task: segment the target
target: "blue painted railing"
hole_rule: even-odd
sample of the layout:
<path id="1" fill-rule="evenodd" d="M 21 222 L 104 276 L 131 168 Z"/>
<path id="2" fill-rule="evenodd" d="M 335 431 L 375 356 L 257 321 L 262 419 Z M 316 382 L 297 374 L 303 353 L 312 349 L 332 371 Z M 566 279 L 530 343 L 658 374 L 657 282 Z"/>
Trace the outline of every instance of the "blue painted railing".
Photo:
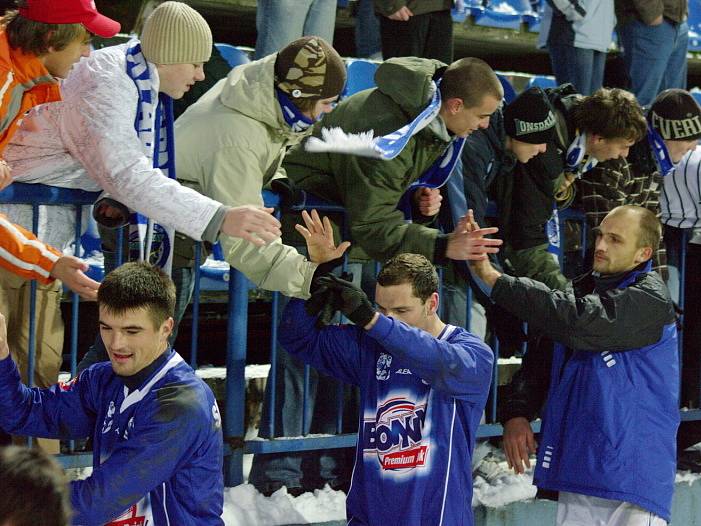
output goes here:
<path id="1" fill-rule="evenodd" d="M 243 453 L 275 453 L 337 448 L 355 446 L 356 433 L 341 434 L 342 417 L 339 413 L 336 435 L 245 441 L 245 368 L 247 348 L 248 291 L 253 285 L 239 272 L 230 267 L 229 276 L 228 332 L 226 354 L 227 365 L 224 436 L 225 442 L 225 473 L 227 486 L 233 486 L 243 482 Z M 93 203 L 99 193 L 57 188 L 41 185 L 15 183 L 0 193 L 0 203 L 29 204 L 33 206 L 33 232 L 37 231 L 39 205 L 76 206 L 76 243 L 79 250 L 82 207 Z M 487 410 L 488 423 L 480 425 L 476 438 L 500 437 L 503 430 L 496 420 L 498 366 L 495 360 L 490 400 Z M 197 367 L 199 291 L 200 268 L 196 265 L 195 277 L 196 285 L 192 311 L 193 319 L 192 353 L 190 359 L 193 368 Z M 71 294 L 72 308 L 70 351 L 71 373 L 75 375 L 77 360 L 78 310 L 79 298 L 76 294 Z M 278 293 L 273 295 L 271 338 L 271 368 L 270 381 L 275 382 L 277 319 Z M 64 467 L 82 467 L 91 465 L 92 455 L 87 453 L 58 456 Z M 36 287 L 33 283 L 31 303 L 29 355 L 32 369 L 35 344 L 35 335 Z M 340 206 L 313 200 L 306 203 L 306 209 L 316 208 L 321 213 L 344 213 Z M 682 420 L 701 420 L 701 410 L 680 412 Z M 265 201 L 267 206 L 278 206 L 277 196 L 265 192 Z M 467 310 L 469 327 L 469 315 L 472 296 L 468 288 Z M 344 240 L 350 238 L 344 224 L 342 228 Z M 308 392 L 308 373 L 305 379 L 304 393 Z M 532 424 L 535 431 L 539 431 L 539 421 Z M 496 356 L 498 352 L 498 341 L 494 346 Z M 267 402 L 275 407 L 275 398 Z M 274 384 L 270 391 L 275 393 Z M 117 248 L 122 248 L 118 241 Z"/>

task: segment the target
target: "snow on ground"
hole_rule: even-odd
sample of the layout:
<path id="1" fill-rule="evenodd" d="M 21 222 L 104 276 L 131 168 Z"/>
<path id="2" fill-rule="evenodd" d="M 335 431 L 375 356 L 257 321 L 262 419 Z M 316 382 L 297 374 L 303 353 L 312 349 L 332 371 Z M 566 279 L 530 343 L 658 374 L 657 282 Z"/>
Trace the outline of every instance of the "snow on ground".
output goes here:
<path id="1" fill-rule="evenodd" d="M 331 490 L 328 486 L 321 490 L 316 490 L 312 493 L 305 493 L 295 498 L 287 494 L 285 487 L 279 490 L 269 497 L 264 496 L 257 492 L 251 484 L 244 484 L 233 488 L 226 488 L 224 498 L 224 512 L 222 517 L 227 526 L 268 526 L 294 524 L 301 524 L 345 520 L 345 505 L 346 495 L 341 491 Z"/>
<path id="2" fill-rule="evenodd" d="M 283 487 L 268 498 L 256 491 L 252 485 L 246 483 L 236 487 L 225 489 L 223 518 L 226 526 L 273 526 L 295 524 L 305 524 L 345 520 L 345 507 L 346 495 L 340 491 L 335 491 L 328 487 L 292 498 Z M 474 455 L 475 465 L 473 507 L 481 505 L 492 508 L 502 507 L 514 502 L 533 499 L 537 490 L 532 484 L 532 468 L 522 475 L 517 475 L 508 470 L 503 452 L 486 442 L 477 444 Z M 685 471 L 677 473 L 675 482 L 691 484 L 701 479 L 701 475 Z M 91 468 L 66 470 L 71 479 L 79 479 L 87 477 L 92 472 Z M 250 469 L 252 455 L 244 455 L 244 473 L 246 477 Z M 535 465 L 533 456 L 530 465 Z"/>

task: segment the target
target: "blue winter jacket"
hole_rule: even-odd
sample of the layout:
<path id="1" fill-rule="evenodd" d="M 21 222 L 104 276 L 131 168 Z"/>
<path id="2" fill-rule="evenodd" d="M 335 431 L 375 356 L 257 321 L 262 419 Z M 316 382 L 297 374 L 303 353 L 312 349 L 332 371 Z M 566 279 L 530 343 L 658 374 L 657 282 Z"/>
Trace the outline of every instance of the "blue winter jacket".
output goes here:
<path id="1" fill-rule="evenodd" d="M 57 384 L 48 389 L 28 388 L 21 383 L 18 371 L 11 358 L 0 361 L 0 427 L 14 434 L 63 439 L 93 438 L 93 473 L 88 479 L 71 482 L 71 500 L 74 511 L 74 524 L 90 526 L 107 524 L 153 526 L 176 525 L 181 526 L 222 525 L 223 489 L 222 462 L 223 451 L 220 415 L 212 392 L 176 352 L 170 350 L 158 359 L 138 387 L 130 390 L 123 379 L 114 374 L 110 363 L 99 363 L 84 371 L 71 382 Z"/>
<path id="2" fill-rule="evenodd" d="M 471 460 L 477 429 L 487 398 L 493 362 L 492 352 L 482 341 L 461 328 L 448 325 L 439 338 L 383 315 L 369 332 L 354 326 L 329 326 L 320 330 L 315 327 L 315 319 L 305 313 L 303 300 L 291 300 L 284 313 L 280 333 L 280 342 L 286 350 L 325 373 L 360 387 L 361 412 L 352 481 L 347 500 L 348 525 L 418 526 L 422 525 L 471 526 L 473 522 Z"/>
<path id="3" fill-rule="evenodd" d="M 599 279 L 594 289 L 583 293 L 580 284 L 575 284 L 575 294 L 551 291 L 541 284 L 522 278 L 499 278 L 491 297 L 530 323 L 532 328 L 557 341 L 550 370 L 549 385 L 533 482 L 541 489 L 576 493 L 632 503 L 669 521 L 676 468 L 676 433 L 679 422 L 678 396 L 679 386 L 677 335 L 672 304 L 665 285 L 648 262 L 627 274 L 604 283 Z"/>

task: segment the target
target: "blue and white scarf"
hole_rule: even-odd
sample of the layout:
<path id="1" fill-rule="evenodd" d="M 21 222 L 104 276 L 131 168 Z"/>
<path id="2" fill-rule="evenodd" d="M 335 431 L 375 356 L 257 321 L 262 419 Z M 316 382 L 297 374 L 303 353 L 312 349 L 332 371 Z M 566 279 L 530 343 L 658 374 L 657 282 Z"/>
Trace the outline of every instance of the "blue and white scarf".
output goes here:
<path id="1" fill-rule="evenodd" d="M 343 153 L 387 160 L 393 159 L 399 155 L 411 138 L 431 123 L 438 115 L 441 105 L 441 96 L 436 82 L 431 82 L 432 97 L 426 108 L 413 120 L 396 131 L 376 138 L 372 130 L 349 135 L 339 128 L 321 129 L 322 138 L 310 137 L 305 144 L 305 149 L 310 152 L 324 152 Z M 439 188 L 447 182 L 460 155 L 465 141 L 465 137 L 456 137 L 437 160 L 421 176 L 418 180 L 412 183 L 400 200 L 397 208 L 403 212 L 406 220 L 411 222 L 411 196 L 418 187 Z"/>
<path id="2" fill-rule="evenodd" d="M 666 176 L 672 174 L 676 166 L 672 160 L 664 140 L 658 132 L 648 124 L 647 133 L 647 139 L 651 149 L 656 165 L 662 176 Z"/>
<path id="3" fill-rule="evenodd" d="M 288 96 L 280 89 L 276 88 L 276 95 L 285 121 L 294 132 L 304 132 L 316 122 L 302 113 Z"/>
<path id="4" fill-rule="evenodd" d="M 587 137 L 585 133 L 580 134 L 578 133 L 568 148 L 566 155 L 566 167 L 565 171 L 574 175 L 579 179 L 585 173 L 592 169 L 598 163 L 597 159 L 586 152 L 586 139 Z"/>
<path id="5" fill-rule="evenodd" d="M 141 51 L 141 46 L 138 40 L 134 40 L 129 43 L 126 53 L 126 67 L 128 76 L 133 80 L 137 88 L 139 97 L 135 128 L 146 156 L 153 159 L 153 167 L 161 170 L 167 178 L 175 179 L 175 166 L 172 100 L 168 95 L 160 94 L 156 88 L 149 65 Z M 174 229 L 160 225 L 138 213 L 132 213 L 130 217 L 129 234 L 129 260 L 148 261 L 170 274 L 172 265 Z"/>

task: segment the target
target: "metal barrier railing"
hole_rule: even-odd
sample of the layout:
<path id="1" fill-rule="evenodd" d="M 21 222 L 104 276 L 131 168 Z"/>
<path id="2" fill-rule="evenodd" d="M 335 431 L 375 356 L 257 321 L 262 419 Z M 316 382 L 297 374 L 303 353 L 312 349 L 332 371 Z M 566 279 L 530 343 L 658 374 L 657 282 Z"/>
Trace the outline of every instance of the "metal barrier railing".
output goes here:
<path id="1" fill-rule="evenodd" d="M 226 396 L 224 413 L 225 465 L 225 479 L 228 487 L 243 483 L 243 453 L 262 454 L 353 447 L 356 441 L 356 432 L 342 434 L 342 396 L 339 403 L 336 435 L 256 440 L 245 441 L 245 370 L 247 349 L 248 309 L 248 292 L 252 285 L 240 272 L 230 267 L 228 287 L 228 318 L 226 356 Z M 76 254 L 80 248 L 82 207 L 93 203 L 99 193 L 57 188 L 41 185 L 15 183 L 0 193 L 0 203 L 17 204 L 29 204 L 33 206 L 33 220 L 32 229 L 36 234 L 38 225 L 38 207 L 42 205 L 76 206 Z M 479 426 L 477 438 L 496 437 L 502 435 L 502 426 L 496 423 L 498 371 L 498 341 L 493 346 L 495 357 L 489 403 L 486 409 L 490 422 Z M 199 306 L 200 254 L 198 250 L 195 271 L 195 290 L 192 309 L 193 328 L 190 363 L 197 368 Z M 71 374 L 75 375 L 77 363 L 78 310 L 79 300 L 77 294 L 71 294 L 72 307 L 70 353 Z M 271 371 L 268 377 L 275 383 L 278 295 L 274 293 L 272 303 L 271 350 Z M 32 283 L 30 307 L 30 341 L 29 345 L 30 367 L 32 371 L 35 349 L 36 283 Z M 64 467 L 82 467 L 91 465 L 92 457 L 87 453 L 58 456 Z M 341 207 L 317 201 L 307 203 L 307 208 L 315 208 L 322 213 L 344 213 Z M 682 421 L 701 420 L 701 410 L 681 412 Z M 309 366 L 306 366 L 304 385 L 305 399 L 303 414 L 307 414 L 306 401 L 309 384 Z M 468 287 L 466 310 L 469 329 L 472 294 Z M 277 202 L 274 194 L 266 194 L 266 204 L 276 206 Z M 117 241 L 117 257 L 120 261 L 122 242 Z M 343 224 L 344 238 L 348 239 L 347 227 Z M 268 402 L 274 409 L 275 401 L 273 396 Z M 533 429 L 539 431 L 539 422 L 534 422 Z M 274 384 L 270 391 L 275 392 Z"/>

